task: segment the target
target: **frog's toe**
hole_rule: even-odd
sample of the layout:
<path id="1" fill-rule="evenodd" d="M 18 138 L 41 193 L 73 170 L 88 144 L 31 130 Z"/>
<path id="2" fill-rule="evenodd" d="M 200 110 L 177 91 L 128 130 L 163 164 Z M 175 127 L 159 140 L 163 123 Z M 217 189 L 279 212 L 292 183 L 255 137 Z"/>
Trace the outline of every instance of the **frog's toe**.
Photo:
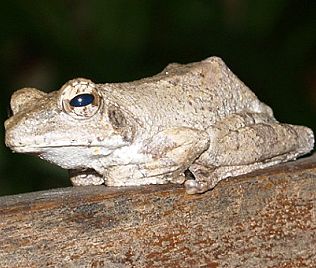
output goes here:
<path id="1" fill-rule="evenodd" d="M 207 183 L 203 182 L 201 182 L 191 179 L 190 179 L 186 181 L 185 182 L 184 186 L 185 184 L 186 193 L 191 194 L 203 193 L 208 190 L 208 186 Z"/>
<path id="2" fill-rule="evenodd" d="M 70 175 L 70 179 L 73 185 L 76 186 L 98 185 L 100 185 L 104 183 L 104 181 L 103 177 L 98 174 L 97 173 L 90 170 L 79 171 L 75 170 L 71 170 L 70 172 L 69 170 Z"/>

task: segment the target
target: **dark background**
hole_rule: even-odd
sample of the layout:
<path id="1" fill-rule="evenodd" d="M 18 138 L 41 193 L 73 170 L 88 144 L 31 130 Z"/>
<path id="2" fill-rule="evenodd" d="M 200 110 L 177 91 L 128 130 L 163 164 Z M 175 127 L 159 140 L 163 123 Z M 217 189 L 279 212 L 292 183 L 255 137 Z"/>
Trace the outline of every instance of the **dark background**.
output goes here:
<path id="1" fill-rule="evenodd" d="M 250 0 L 183 1 L 156 1 L 152 0 L 126 1 L 117 0 L 71 1 L 5 1 L 1 3 L 0 18 L 0 57 L 1 65 L 0 80 L 1 92 L 0 105 L 1 109 L 0 148 L 0 195 L 24 192 L 70 185 L 66 171 L 34 157 L 18 154 L 13 154 L 5 147 L 3 122 L 7 117 L 7 109 L 12 92 L 22 87 L 35 87 L 46 91 L 57 90 L 68 80 L 77 77 L 85 77 L 97 82 L 111 82 L 128 81 L 152 75 L 160 71 L 170 62 L 186 63 L 200 60 L 213 55 L 222 57 L 226 63 L 257 95 L 260 99 L 270 105 L 279 121 L 306 125 L 316 130 L 316 8 L 316 1 L 308 0 L 289 1 L 279 0 L 256 1 Z"/>

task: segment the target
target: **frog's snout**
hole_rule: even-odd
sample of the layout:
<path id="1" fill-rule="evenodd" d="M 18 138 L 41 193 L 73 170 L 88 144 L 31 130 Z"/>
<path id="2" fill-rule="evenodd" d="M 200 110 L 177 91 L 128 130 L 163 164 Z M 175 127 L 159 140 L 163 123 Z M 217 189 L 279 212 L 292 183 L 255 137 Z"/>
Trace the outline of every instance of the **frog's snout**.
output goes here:
<path id="1" fill-rule="evenodd" d="M 27 111 L 28 108 L 38 103 L 38 101 L 48 94 L 34 88 L 23 88 L 18 90 L 11 95 L 10 107 L 8 111 L 9 118 L 4 122 L 5 131 L 5 144 L 9 147 L 14 147 L 22 145 L 22 141 L 19 140 L 22 133 L 26 134 L 28 129 L 30 129 L 30 126 L 27 127 L 23 125 L 24 119 L 25 114 L 21 111 Z"/>
<path id="2" fill-rule="evenodd" d="M 11 110 L 13 114 L 14 115 L 23 109 L 31 104 L 35 104 L 38 100 L 46 95 L 46 93 L 41 91 L 34 88 L 22 88 L 13 93 L 10 103 Z"/>

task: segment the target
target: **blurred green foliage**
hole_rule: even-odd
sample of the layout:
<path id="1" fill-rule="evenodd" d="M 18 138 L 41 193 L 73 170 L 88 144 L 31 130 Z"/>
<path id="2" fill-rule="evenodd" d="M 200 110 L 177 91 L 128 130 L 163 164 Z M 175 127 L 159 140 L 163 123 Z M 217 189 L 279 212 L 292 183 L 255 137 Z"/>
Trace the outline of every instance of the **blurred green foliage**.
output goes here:
<path id="1" fill-rule="evenodd" d="M 275 0 L 260 1 L 246 0 L 198 1 L 156 1 L 152 0 L 126 1 L 118 0 L 68 1 L 6 1 L 1 4 L 0 17 L 0 52 L 1 70 L 0 75 L 1 95 L 0 102 L 1 112 L 0 117 L 2 122 L 7 118 L 6 112 L 10 96 L 14 90 L 23 87 L 34 87 L 48 91 L 58 89 L 64 82 L 75 77 L 86 77 L 98 82 L 128 81 L 155 74 L 171 62 L 184 63 L 201 60 L 212 55 L 221 56 L 228 65 L 246 84 L 250 86 L 260 99 L 272 106 L 277 118 L 281 121 L 307 125 L 316 130 L 316 67 L 315 60 L 316 38 L 316 2 L 308 0 L 295 1 Z M 0 194 L 2 195 L 69 185 L 66 171 L 30 156 L 14 154 L 0 142 Z M 4 129 L 1 123 L 0 136 L 4 141 Z"/>

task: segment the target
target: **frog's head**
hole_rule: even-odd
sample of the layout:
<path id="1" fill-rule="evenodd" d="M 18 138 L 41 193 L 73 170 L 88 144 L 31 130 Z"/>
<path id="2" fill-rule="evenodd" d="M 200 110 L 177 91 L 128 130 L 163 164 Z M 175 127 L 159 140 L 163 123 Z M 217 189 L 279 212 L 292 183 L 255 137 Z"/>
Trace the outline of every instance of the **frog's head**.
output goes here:
<path id="1" fill-rule="evenodd" d="M 118 106 L 110 102 L 103 96 L 101 88 L 89 80 L 80 78 L 69 81 L 59 90 L 48 94 L 33 88 L 26 88 L 18 90 L 12 95 L 11 102 L 11 107 L 13 114 L 5 123 L 6 134 L 5 141 L 6 145 L 16 152 L 29 153 L 33 153 L 37 154 L 42 158 L 66 168 L 83 168 L 90 167 L 88 163 L 99 158 L 110 154 L 116 149 L 127 145 L 132 142 L 134 133 L 134 126 L 128 119 Z"/>

